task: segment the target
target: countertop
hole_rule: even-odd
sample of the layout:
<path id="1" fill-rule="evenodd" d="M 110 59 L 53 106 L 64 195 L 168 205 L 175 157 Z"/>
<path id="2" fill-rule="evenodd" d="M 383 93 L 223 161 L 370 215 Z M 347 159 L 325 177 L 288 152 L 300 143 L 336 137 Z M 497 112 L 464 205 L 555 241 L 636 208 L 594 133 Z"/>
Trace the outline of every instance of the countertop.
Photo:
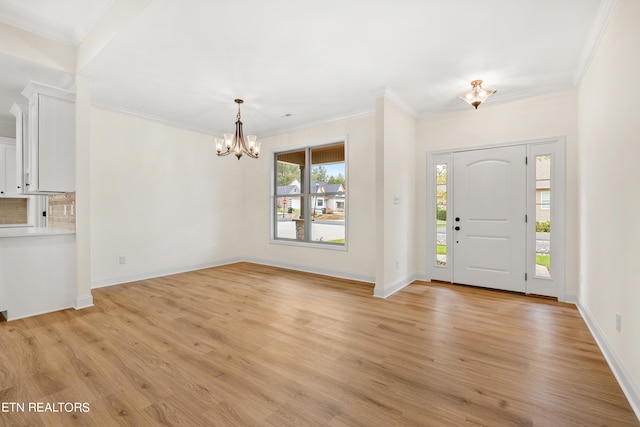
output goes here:
<path id="1" fill-rule="evenodd" d="M 54 235 L 71 235 L 75 234 L 75 231 L 64 229 L 59 228 L 41 227 L 0 227 L 0 238 L 19 237 L 49 236 Z"/>

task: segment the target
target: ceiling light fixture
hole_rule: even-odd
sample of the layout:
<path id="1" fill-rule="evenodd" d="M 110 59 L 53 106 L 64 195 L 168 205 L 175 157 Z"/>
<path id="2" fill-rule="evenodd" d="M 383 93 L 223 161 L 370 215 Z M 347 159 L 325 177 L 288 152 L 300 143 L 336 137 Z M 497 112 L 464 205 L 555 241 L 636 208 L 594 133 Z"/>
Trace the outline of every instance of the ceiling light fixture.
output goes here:
<path id="1" fill-rule="evenodd" d="M 476 109 L 477 109 L 479 105 L 488 99 L 487 98 L 498 91 L 493 89 L 482 88 L 482 80 L 475 80 L 471 82 L 472 88 L 465 92 L 460 95 L 460 99 L 465 101 Z"/>
<path id="2" fill-rule="evenodd" d="M 238 159 L 238 160 L 245 154 L 252 158 L 256 159 L 259 157 L 260 145 L 255 135 L 247 135 L 247 142 L 246 144 L 243 136 L 240 106 L 244 101 L 241 99 L 235 99 L 234 102 L 238 104 L 238 110 L 235 125 L 235 135 L 228 133 L 224 133 L 223 138 L 215 138 L 216 150 L 218 156 L 225 156 L 233 152 Z M 224 147 L 226 151 L 222 151 Z"/>

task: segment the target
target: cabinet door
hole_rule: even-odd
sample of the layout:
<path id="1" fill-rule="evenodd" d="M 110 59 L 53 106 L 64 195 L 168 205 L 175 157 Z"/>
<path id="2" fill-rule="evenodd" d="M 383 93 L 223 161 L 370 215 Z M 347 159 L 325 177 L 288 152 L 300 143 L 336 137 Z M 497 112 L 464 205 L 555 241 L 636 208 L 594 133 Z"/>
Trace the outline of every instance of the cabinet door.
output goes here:
<path id="1" fill-rule="evenodd" d="M 16 174 L 16 150 L 14 146 L 2 143 L 4 144 L 0 144 L 0 196 L 17 195 Z M 1 138 L 2 141 L 12 142 L 13 139 Z"/>
<path id="2" fill-rule="evenodd" d="M 6 196 L 6 172 L 5 168 L 6 160 L 6 155 L 5 146 L 0 145 L 0 169 L 1 167 L 0 174 L 0 197 Z"/>
<path id="3" fill-rule="evenodd" d="M 11 113 L 15 116 L 16 124 L 16 140 L 15 144 L 16 148 L 16 183 L 17 193 L 21 194 L 25 191 L 24 186 L 24 181 L 25 161 L 28 157 L 27 142 L 27 120 L 25 112 L 26 108 L 16 103 L 11 107 Z"/>
<path id="4" fill-rule="evenodd" d="M 17 189 L 16 178 L 16 151 L 15 147 L 6 147 L 4 151 L 5 153 L 4 160 L 5 182 L 5 195 L 14 195 L 18 193 Z"/>
<path id="5" fill-rule="evenodd" d="M 48 192 L 74 192 L 75 182 L 75 104 L 69 101 L 40 94 L 38 109 L 38 191 Z"/>

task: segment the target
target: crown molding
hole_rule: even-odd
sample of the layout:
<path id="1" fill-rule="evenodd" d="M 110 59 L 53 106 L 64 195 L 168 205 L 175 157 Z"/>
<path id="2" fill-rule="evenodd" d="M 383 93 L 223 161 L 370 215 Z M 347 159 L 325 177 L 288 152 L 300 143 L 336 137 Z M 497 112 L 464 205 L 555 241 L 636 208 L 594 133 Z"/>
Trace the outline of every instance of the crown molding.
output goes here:
<path id="1" fill-rule="evenodd" d="M 367 117 L 375 115 L 375 108 L 368 108 L 370 109 L 361 110 L 347 114 L 331 117 L 319 120 L 308 122 L 298 125 L 288 127 L 284 127 L 272 133 L 268 133 L 260 137 L 262 138 L 273 137 L 295 132 L 301 131 L 320 126 L 327 125 L 333 123 Z"/>
<path id="2" fill-rule="evenodd" d="M 115 0 L 108 0 L 100 9 L 92 19 L 85 24 L 78 24 L 72 29 L 68 30 L 57 28 L 51 25 L 44 19 L 38 19 L 35 21 L 31 21 L 15 14 L 12 14 L 5 11 L 0 12 L 0 21 L 14 27 L 52 41 L 74 48 L 80 44 L 84 38 L 102 18 L 105 14 L 114 4 Z"/>
<path id="3" fill-rule="evenodd" d="M 583 49 L 576 71 L 574 75 L 573 83 L 576 87 L 580 85 L 581 81 L 589 67 L 602 37 L 603 36 L 610 18 L 617 4 L 617 0 L 602 0 L 597 13 L 586 40 Z"/>
<path id="4" fill-rule="evenodd" d="M 199 133 L 211 136 L 220 136 L 209 129 L 201 128 L 194 126 L 187 125 L 181 122 L 167 120 L 154 115 L 124 108 L 104 103 L 97 103 L 93 102 L 92 107 L 112 112 L 128 115 L 142 119 L 159 123 L 168 126 L 176 128 Z"/>
<path id="5" fill-rule="evenodd" d="M 79 46 L 85 38 L 97 25 L 104 17 L 107 12 L 114 4 L 116 0 L 110 0 L 106 2 L 96 16 L 86 25 L 82 28 L 75 27 L 74 31 L 75 47 Z"/>
<path id="6" fill-rule="evenodd" d="M 195 126 L 187 125 L 181 122 L 167 120 L 157 116 L 104 103 L 97 103 L 93 102 L 91 107 L 127 115 L 173 127 L 216 137 L 221 136 L 219 133 L 213 132 L 209 129 L 202 128 Z M 374 108 L 351 113 L 311 122 L 300 125 L 289 127 L 284 127 L 276 131 L 269 133 L 261 134 L 260 139 L 277 136 L 289 133 L 305 130 L 311 128 L 341 121 L 371 116 L 375 114 Z"/>
<path id="7" fill-rule="evenodd" d="M 378 91 L 374 93 L 376 99 L 380 98 L 384 98 L 390 101 L 397 106 L 410 115 L 415 118 L 418 116 L 418 113 L 407 103 L 394 91 L 390 87 L 386 87 L 382 90 Z"/>

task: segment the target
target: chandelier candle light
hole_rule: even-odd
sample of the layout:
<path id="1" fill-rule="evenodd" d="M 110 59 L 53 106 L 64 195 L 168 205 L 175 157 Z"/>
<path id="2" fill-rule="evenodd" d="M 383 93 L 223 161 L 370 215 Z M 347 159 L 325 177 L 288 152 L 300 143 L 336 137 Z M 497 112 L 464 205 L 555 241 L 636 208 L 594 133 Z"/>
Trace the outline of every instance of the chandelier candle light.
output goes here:
<path id="1" fill-rule="evenodd" d="M 244 101 L 241 99 L 235 99 L 234 102 L 238 104 L 238 110 L 235 125 L 235 135 L 228 133 L 223 134 L 224 139 L 220 138 L 215 138 L 216 150 L 218 156 L 225 156 L 233 152 L 238 159 L 238 160 L 245 154 L 252 158 L 256 159 L 259 157 L 260 145 L 255 135 L 247 135 L 247 141 L 245 144 L 242 128 L 240 105 Z"/>
<path id="2" fill-rule="evenodd" d="M 482 103 L 490 96 L 498 91 L 493 89 L 482 88 L 482 80 L 475 80 L 471 82 L 472 88 L 465 92 L 460 95 L 460 99 L 465 101 L 476 109 Z"/>

